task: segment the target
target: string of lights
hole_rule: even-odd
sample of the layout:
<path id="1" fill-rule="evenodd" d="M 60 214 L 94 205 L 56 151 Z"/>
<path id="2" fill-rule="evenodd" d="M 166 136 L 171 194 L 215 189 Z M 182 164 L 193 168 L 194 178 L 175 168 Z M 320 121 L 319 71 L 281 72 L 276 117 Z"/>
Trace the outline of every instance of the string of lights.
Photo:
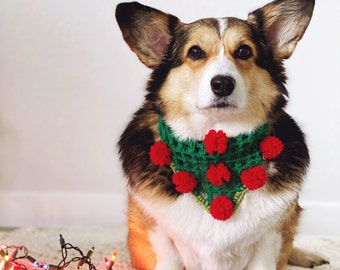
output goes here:
<path id="1" fill-rule="evenodd" d="M 83 251 L 79 248 L 69 243 L 66 243 L 61 233 L 59 236 L 59 240 L 61 248 L 61 252 L 62 258 L 58 265 L 49 264 L 45 261 L 39 262 L 34 258 L 30 255 L 28 249 L 24 246 L 4 245 L 0 245 L 0 270 L 28 270 L 33 268 L 37 268 L 55 270 L 62 270 L 68 267 L 72 263 L 77 263 L 77 269 L 82 269 L 84 265 L 87 265 L 89 270 L 97 270 L 95 266 L 91 261 L 91 257 L 95 249 L 93 246 L 85 255 Z M 107 270 L 112 270 L 117 258 L 117 251 L 114 251 L 109 259 L 108 258 L 104 258 L 105 265 Z M 77 253 L 77 255 L 70 258 L 69 254 L 71 253 L 72 250 L 72 254 Z M 27 260 L 29 264 L 24 263 L 23 260 Z"/>

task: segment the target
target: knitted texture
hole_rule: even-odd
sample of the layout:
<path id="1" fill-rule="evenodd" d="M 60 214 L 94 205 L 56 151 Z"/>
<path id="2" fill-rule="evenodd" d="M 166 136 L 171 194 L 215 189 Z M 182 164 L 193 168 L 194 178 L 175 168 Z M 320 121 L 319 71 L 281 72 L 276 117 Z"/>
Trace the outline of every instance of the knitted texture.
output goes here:
<path id="1" fill-rule="evenodd" d="M 249 134 L 242 134 L 236 137 L 232 137 L 228 138 L 226 134 L 221 131 L 212 130 L 208 133 L 203 141 L 185 140 L 181 140 L 174 135 L 169 127 L 161 117 L 159 117 L 159 132 L 161 140 L 167 147 L 164 153 L 164 158 L 160 155 L 159 160 L 166 158 L 171 160 L 171 166 L 174 172 L 174 178 L 173 182 L 176 186 L 176 190 L 183 193 L 192 192 L 198 202 L 216 219 L 221 220 L 225 220 L 229 218 L 235 210 L 248 190 L 253 190 L 262 187 L 266 182 L 266 174 L 262 166 L 265 159 L 262 151 L 259 145 L 268 137 L 269 131 L 269 125 L 265 124 Z M 264 144 L 266 150 L 274 148 L 270 156 L 273 158 L 281 153 L 283 144 L 277 137 L 278 143 Z M 182 184 L 178 173 L 185 172 L 185 177 Z M 151 150 L 150 156 L 153 156 L 155 151 Z M 157 166 L 160 162 L 152 160 Z"/>

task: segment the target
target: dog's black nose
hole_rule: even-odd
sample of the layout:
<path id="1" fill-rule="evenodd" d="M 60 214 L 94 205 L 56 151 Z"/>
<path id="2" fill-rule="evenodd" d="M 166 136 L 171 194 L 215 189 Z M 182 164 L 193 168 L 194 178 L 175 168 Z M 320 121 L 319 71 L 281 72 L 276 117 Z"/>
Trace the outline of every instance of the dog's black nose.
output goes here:
<path id="1" fill-rule="evenodd" d="M 218 75 L 214 77 L 213 77 L 210 83 L 212 91 L 218 96 L 223 97 L 225 97 L 231 95 L 235 88 L 236 81 L 235 83 L 235 81 L 232 77 L 223 75 Z"/>

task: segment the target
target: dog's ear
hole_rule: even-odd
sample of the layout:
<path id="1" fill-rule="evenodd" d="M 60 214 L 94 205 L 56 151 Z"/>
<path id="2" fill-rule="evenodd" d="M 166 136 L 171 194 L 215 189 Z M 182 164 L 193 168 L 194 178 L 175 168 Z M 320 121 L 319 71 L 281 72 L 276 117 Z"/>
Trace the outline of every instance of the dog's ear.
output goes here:
<path id="1" fill-rule="evenodd" d="M 248 19 L 250 23 L 256 24 L 257 28 L 262 31 L 267 41 L 272 48 L 276 59 L 286 59 L 291 56 L 298 42 L 302 37 L 311 19 L 313 12 L 315 0 L 276 0 L 249 14 Z"/>
<path id="2" fill-rule="evenodd" d="M 123 35 L 123 37 L 131 49 L 131 50 L 135 52 L 142 63 L 151 68 L 156 68 L 160 63 L 165 53 L 171 39 L 172 26 L 173 26 L 179 21 L 176 17 L 169 15 L 150 7 L 142 5 L 136 2 L 130 3 L 121 3 L 116 8 L 116 18 Z"/>

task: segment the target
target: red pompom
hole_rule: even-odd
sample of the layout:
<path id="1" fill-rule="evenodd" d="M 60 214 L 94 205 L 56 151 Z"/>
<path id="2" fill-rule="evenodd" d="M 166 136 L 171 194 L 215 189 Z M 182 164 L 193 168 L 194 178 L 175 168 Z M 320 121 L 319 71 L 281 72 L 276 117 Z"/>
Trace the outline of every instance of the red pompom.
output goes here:
<path id="1" fill-rule="evenodd" d="M 243 185 L 247 187 L 250 190 L 254 190 L 260 188 L 266 184 L 267 180 L 267 175 L 265 169 L 261 166 L 254 166 L 256 167 L 251 167 L 246 170 L 243 170 L 240 176 L 241 181 Z"/>
<path id="2" fill-rule="evenodd" d="M 162 166 L 171 164 L 172 160 L 171 159 L 172 152 L 171 150 L 164 142 L 160 141 L 158 142 L 157 142 L 151 146 L 149 156 L 150 154 L 150 160 L 156 165 Z"/>
<path id="3" fill-rule="evenodd" d="M 173 175 L 172 180 L 173 184 L 177 185 L 176 186 L 176 190 L 179 192 L 184 193 L 188 193 L 192 191 L 193 191 L 197 184 L 197 180 L 196 179 L 191 173 L 184 171 L 178 171 Z"/>
<path id="4" fill-rule="evenodd" d="M 213 217 L 218 220 L 224 221 L 228 219 L 232 216 L 233 212 L 233 202 L 228 197 L 221 195 L 212 200 L 210 207 L 210 212 Z"/>
<path id="5" fill-rule="evenodd" d="M 214 164 L 210 164 L 208 169 L 206 173 L 207 178 L 211 184 L 218 186 L 220 186 L 223 184 L 223 180 L 227 182 L 230 180 L 231 176 L 231 174 L 227 166 L 223 163 L 219 163 L 215 166 Z"/>
<path id="6" fill-rule="evenodd" d="M 265 159 L 273 159 L 280 155 L 283 150 L 284 146 L 281 140 L 278 138 L 274 136 L 267 136 L 260 144 L 260 149 Z"/>
<path id="7" fill-rule="evenodd" d="M 207 153 L 211 155 L 215 152 L 219 153 L 217 154 L 222 154 L 226 152 L 227 148 L 228 139 L 226 133 L 225 133 L 222 131 L 221 130 L 217 132 L 214 130 L 210 130 L 206 135 L 203 142 L 205 146 L 206 150 Z"/>

